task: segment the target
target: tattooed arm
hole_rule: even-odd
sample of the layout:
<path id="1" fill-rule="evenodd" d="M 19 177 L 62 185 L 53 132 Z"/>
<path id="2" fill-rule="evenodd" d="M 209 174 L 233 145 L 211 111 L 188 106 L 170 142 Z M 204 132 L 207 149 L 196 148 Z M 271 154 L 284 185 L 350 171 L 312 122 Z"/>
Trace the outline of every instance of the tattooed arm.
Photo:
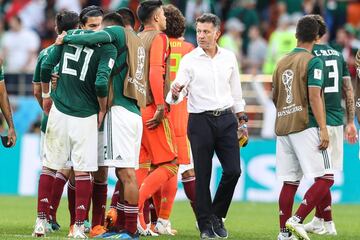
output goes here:
<path id="1" fill-rule="evenodd" d="M 8 144 L 10 144 L 10 140 L 14 146 L 15 143 L 16 141 L 16 136 L 15 132 L 14 127 L 12 116 L 11 109 L 9 101 L 8 96 L 5 85 L 5 82 L 0 80 L 0 108 L 4 116 L 9 128 L 8 131 L 8 136 L 9 140 Z"/>
<path id="2" fill-rule="evenodd" d="M 355 109 L 354 98 L 354 94 L 352 85 L 350 77 L 344 77 L 343 80 L 343 91 L 345 98 L 346 104 L 347 122 L 345 130 L 345 138 L 351 143 L 355 143 L 357 140 L 357 131 L 354 123 Z"/>

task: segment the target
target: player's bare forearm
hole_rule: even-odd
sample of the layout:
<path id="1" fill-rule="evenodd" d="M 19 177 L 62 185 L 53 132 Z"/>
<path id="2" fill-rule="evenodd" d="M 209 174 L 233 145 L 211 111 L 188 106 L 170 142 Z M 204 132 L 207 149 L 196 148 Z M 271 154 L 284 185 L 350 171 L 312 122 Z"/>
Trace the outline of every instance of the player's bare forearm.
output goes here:
<path id="1" fill-rule="evenodd" d="M 10 128 L 14 128 L 10 103 L 8 97 L 4 81 L 0 82 L 0 108 L 2 112 L 9 127 Z"/>
<path id="2" fill-rule="evenodd" d="M 343 85 L 343 91 L 345 98 L 346 104 L 347 122 L 348 123 L 352 123 L 354 119 L 355 114 L 355 110 L 354 95 L 353 89 L 350 77 L 348 78 L 344 78 Z"/>
<path id="3" fill-rule="evenodd" d="M 108 98 L 106 97 L 98 97 L 99 109 L 100 107 L 99 112 L 104 112 L 105 114 L 107 106 L 107 102 Z"/>
<path id="4" fill-rule="evenodd" d="M 309 98 L 310 106 L 319 127 L 321 129 L 326 127 L 326 117 L 324 109 L 323 100 L 321 96 L 321 88 L 315 87 L 309 87 Z"/>
<path id="5" fill-rule="evenodd" d="M 41 108 L 43 107 L 42 102 L 42 92 L 41 83 L 33 83 L 33 92 L 34 96 L 38 102 Z"/>

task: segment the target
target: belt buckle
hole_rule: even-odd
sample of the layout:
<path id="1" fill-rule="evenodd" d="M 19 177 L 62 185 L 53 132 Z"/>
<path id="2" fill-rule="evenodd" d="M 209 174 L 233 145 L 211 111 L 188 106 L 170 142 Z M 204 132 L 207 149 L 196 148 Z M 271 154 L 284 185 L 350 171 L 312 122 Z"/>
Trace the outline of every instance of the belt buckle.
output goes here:
<path id="1" fill-rule="evenodd" d="M 222 111 L 220 110 L 214 110 L 213 112 L 213 116 L 217 116 L 215 117 L 220 116 Z"/>

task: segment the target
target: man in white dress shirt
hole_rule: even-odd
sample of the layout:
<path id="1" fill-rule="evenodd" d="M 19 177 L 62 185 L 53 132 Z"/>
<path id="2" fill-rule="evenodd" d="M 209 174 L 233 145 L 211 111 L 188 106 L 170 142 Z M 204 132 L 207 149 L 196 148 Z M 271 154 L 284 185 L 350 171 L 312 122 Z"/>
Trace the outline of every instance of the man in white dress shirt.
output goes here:
<path id="1" fill-rule="evenodd" d="M 174 104 L 179 103 L 187 94 L 189 115 L 188 126 L 188 134 L 194 161 L 196 180 L 196 200 L 197 218 L 201 239 L 211 239 L 217 237 L 226 238 L 228 234 L 221 218 L 225 218 L 230 205 L 234 190 L 241 173 L 240 164 L 240 155 L 237 131 L 248 119 L 244 112 L 245 103 L 243 99 L 238 66 L 234 53 L 219 47 L 216 43 L 220 35 L 220 19 L 215 15 L 206 13 L 196 19 L 197 41 L 198 47 L 183 57 L 175 80 L 167 97 L 168 102 Z M 214 199 L 212 202 L 209 188 L 212 166 L 212 159 L 215 151 L 223 168 L 222 177 Z"/>

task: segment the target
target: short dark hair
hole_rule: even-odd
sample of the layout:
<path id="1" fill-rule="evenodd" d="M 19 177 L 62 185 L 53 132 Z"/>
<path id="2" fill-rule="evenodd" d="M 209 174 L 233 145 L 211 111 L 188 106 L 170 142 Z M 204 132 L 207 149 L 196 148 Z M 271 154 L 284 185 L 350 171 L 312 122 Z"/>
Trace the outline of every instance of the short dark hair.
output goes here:
<path id="1" fill-rule="evenodd" d="M 133 29 L 135 26 L 135 15 L 130 9 L 126 7 L 122 7 L 116 11 L 122 18 L 125 25 L 130 25 Z"/>
<path id="2" fill-rule="evenodd" d="M 69 30 L 78 28 L 79 20 L 79 15 L 75 12 L 71 11 L 63 10 L 56 15 L 55 20 L 57 28 L 58 33 L 60 34 L 64 31 L 68 31 Z"/>
<path id="3" fill-rule="evenodd" d="M 210 13 L 203 13 L 200 17 L 196 18 L 196 23 L 212 23 L 216 28 L 220 29 L 221 22 L 219 17 L 214 14 Z"/>
<path id="4" fill-rule="evenodd" d="M 315 41 L 318 35 L 319 31 L 319 25 L 317 21 L 312 16 L 306 15 L 307 16 L 303 16 L 298 22 L 296 28 L 296 37 L 298 41 L 303 42 L 311 42 Z"/>
<path id="5" fill-rule="evenodd" d="M 114 12 L 109 12 L 111 13 L 106 14 L 103 19 L 103 23 L 105 23 L 107 25 L 116 25 L 124 27 L 124 24 L 123 19 L 118 13 Z"/>
<path id="6" fill-rule="evenodd" d="M 170 37 L 174 38 L 178 38 L 182 37 L 185 31 L 186 24 L 185 19 L 185 18 L 181 12 L 178 8 L 171 4 L 170 4 L 163 6 L 165 16 L 167 20 L 166 23 L 166 30 L 164 31 L 167 36 Z"/>
<path id="7" fill-rule="evenodd" d="M 85 25 L 87 22 L 89 17 L 95 17 L 104 16 L 104 12 L 102 8 L 98 6 L 92 5 L 83 9 L 80 14 L 80 21 L 82 25 Z"/>
<path id="8" fill-rule="evenodd" d="M 150 0 L 140 3 L 140 4 L 137 9 L 137 15 L 139 19 L 143 24 L 147 22 L 153 15 L 155 11 L 163 5 L 163 2 L 160 0 Z"/>
<path id="9" fill-rule="evenodd" d="M 311 15 L 317 22 L 319 26 L 318 36 L 321 38 L 327 31 L 327 27 L 325 22 L 322 16 L 321 16 L 317 14 L 313 14 L 315 15 Z"/>

